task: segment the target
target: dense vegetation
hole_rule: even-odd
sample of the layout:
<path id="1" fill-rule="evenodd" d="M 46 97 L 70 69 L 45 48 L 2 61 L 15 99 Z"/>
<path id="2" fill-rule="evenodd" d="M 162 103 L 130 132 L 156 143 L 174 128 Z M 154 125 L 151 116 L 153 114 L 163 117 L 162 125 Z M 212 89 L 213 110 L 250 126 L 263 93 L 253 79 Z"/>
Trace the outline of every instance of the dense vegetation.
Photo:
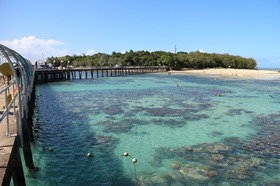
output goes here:
<path id="1" fill-rule="evenodd" d="M 65 66 L 70 65 L 74 65 L 75 67 L 84 66 L 82 67 L 98 66 L 96 67 L 105 66 L 110 66 L 112 67 L 116 65 L 129 66 L 169 66 L 172 68 L 191 68 L 195 69 L 212 68 L 225 68 L 248 69 L 254 69 L 257 65 L 255 60 L 251 58 L 244 58 L 239 56 L 235 56 L 227 54 L 203 53 L 198 51 L 194 52 L 183 52 L 173 53 L 161 51 L 150 52 L 148 51 L 135 51 L 131 50 L 123 54 L 122 53 L 112 52 L 111 56 L 110 54 L 99 53 L 89 56 L 84 54 L 80 56 L 77 55 L 71 56 L 68 55 L 63 57 L 51 57 L 47 59 L 47 63 L 50 63 L 57 67 L 61 65 Z"/>

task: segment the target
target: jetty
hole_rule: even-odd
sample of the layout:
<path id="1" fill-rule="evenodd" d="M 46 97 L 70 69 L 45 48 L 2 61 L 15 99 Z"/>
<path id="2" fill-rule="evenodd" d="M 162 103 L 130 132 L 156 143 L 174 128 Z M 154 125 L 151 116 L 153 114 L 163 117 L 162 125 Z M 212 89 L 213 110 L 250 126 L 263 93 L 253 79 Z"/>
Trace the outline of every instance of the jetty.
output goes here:
<path id="1" fill-rule="evenodd" d="M 148 73 L 164 72 L 168 70 L 168 67 L 163 66 L 159 67 L 155 66 L 144 67 L 138 66 L 140 67 L 120 67 L 116 68 L 112 67 L 97 67 L 79 68 L 71 69 L 67 68 L 63 69 L 48 68 L 42 69 L 36 69 L 35 72 L 35 82 L 38 83 L 42 83 L 54 81 L 72 80 L 77 79 L 92 79 L 100 77 L 111 77 L 124 76 L 141 74 Z"/>
<path id="2" fill-rule="evenodd" d="M 36 69 L 29 60 L 25 59 L 21 55 L 5 46 L 0 44 L 0 70 L 1 74 L 0 85 L 1 86 L 0 91 L 0 181 L 1 185 L 26 185 L 24 171 L 24 167 L 26 167 L 28 171 L 37 171 L 36 165 L 34 165 L 32 154 L 31 143 L 34 142 L 33 129 L 33 121 L 32 117 L 34 113 L 35 103 L 35 87 L 37 83 L 44 83 L 56 81 L 60 81 L 80 79 L 92 79 L 100 77 L 111 77 L 133 75 L 148 73 L 152 73 L 168 71 L 168 67 L 161 66 L 147 67 L 105 67 L 69 68 L 64 67 L 56 68 L 48 68 Z"/>

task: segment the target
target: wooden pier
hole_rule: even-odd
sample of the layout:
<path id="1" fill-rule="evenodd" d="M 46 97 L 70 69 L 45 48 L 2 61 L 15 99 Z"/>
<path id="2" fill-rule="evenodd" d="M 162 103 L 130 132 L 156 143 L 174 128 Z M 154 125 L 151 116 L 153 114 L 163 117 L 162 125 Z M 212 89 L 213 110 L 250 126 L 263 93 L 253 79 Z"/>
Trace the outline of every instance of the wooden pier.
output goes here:
<path id="1" fill-rule="evenodd" d="M 109 68 L 89 68 L 67 69 L 37 69 L 35 72 L 35 82 L 38 83 L 43 83 L 53 81 L 58 81 L 76 79 L 92 79 L 100 77 L 109 77 L 124 76 L 141 74 L 148 73 L 166 72 L 169 69 L 166 67 L 131 67 L 113 68 L 107 67 Z"/>

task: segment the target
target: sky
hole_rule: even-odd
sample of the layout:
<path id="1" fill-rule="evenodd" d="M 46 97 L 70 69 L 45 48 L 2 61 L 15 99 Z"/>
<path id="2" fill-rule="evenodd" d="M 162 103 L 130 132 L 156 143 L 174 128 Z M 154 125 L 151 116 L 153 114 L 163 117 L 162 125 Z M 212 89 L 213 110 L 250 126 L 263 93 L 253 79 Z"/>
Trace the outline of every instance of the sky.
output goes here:
<path id="1" fill-rule="evenodd" d="M 186 52 L 197 51 L 213 53 L 236 55 L 255 59 L 259 68 L 280 68 L 280 0 L 160 0 L 44 0 L 0 0 L 1 25 L 0 30 L 0 43 L 16 51 L 26 58 L 32 61 L 39 60 L 44 60 L 48 57 L 55 57 L 69 55 L 91 55 L 100 52 L 110 54 L 114 52 L 139 51 L 141 50 L 175 52 L 175 45 L 178 51 Z"/>

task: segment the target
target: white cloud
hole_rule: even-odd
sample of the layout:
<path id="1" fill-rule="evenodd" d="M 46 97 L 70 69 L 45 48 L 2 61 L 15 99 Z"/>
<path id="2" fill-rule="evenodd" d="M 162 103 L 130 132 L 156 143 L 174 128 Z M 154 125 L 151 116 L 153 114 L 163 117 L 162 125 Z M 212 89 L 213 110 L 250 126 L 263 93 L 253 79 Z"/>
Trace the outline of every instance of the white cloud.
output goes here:
<path id="1" fill-rule="evenodd" d="M 204 53 L 204 50 L 202 49 L 200 49 L 199 52 Z"/>
<path id="2" fill-rule="evenodd" d="M 24 57 L 32 61 L 39 60 L 37 59 L 41 60 L 44 58 L 46 59 L 47 57 L 56 56 L 61 56 L 69 54 L 69 50 L 62 50 L 57 47 L 64 44 L 64 42 L 52 39 L 44 39 L 38 38 L 35 36 L 27 36 L 29 37 L 24 37 L 20 39 L 15 39 L 11 41 L 0 41 L 0 43 L 14 50 L 20 54 Z"/>
<path id="3" fill-rule="evenodd" d="M 84 54 L 88 55 L 92 55 L 96 53 L 95 52 L 92 48 L 91 50 L 89 50 Z"/>

